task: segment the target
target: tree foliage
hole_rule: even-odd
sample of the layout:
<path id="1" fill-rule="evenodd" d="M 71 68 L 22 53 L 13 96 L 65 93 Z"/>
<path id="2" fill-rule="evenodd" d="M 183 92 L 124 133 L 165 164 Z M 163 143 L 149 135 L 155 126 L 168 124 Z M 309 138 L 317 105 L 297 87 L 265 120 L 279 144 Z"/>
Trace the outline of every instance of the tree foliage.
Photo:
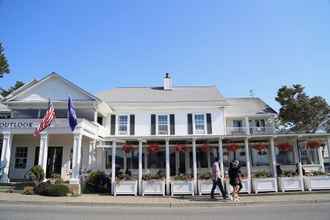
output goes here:
<path id="1" fill-rule="evenodd" d="M 296 84 L 291 87 L 284 86 L 279 89 L 277 95 L 276 100 L 281 106 L 279 116 L 280 121 L 284 124 L 289 125 L 291 131 L 300 132 L 314 133 L 322 122 L 327 119 L 330 112 L 330 108 L 328 104 L 325 99 L 319 96 L 310 97 L 305 94 L 303 85 Z"/>
<path id="2" fill-rule="evenodd" d="M 1 43 L 0 44 L 0 78 L 2 78 L 4 74 L 8 74 L 10 72 L 9 65 L 7 61 L 6 57 L 4 53 L 4 49 Z"/>
<path id="3" fill-rule="evenodd" d="M 10 87 L 10 88 L 6 90 L 7 89 L 2 89 L 1 94 L 1 95 L 5 97 L 6 96 L 15 90 L 19 88 L 25 84 L 21 81 L 16 81 L 15 85 Z"/>

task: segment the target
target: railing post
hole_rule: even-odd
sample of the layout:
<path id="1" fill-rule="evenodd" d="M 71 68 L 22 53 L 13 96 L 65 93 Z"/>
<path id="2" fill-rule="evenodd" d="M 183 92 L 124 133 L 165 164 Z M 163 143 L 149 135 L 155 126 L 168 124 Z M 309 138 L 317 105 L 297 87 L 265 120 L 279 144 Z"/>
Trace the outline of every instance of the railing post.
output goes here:
<path id="1" fill-rule="evenodd" d="M 196 149 L 196 140 L 194 137 L 192 140 L 192 145 L 193 167 L 193 177 L 194 191 L 196 195 L 197 193 L 197 164 Z"/>
<path id="2" fill-rule="evenodd" d="M 248 135 L 250 135 L 250 131 L 249 118 L 247 117 L 245 117 L 245 121 L 246 133 Z"/>
<path id="3" fill-rule="evenodd" d="M 251 165 L 250 156 L 249 147 L 248 138 L 245 138 L 244 141 L 245 148 L 246 162 L 247 175 L 248 181 L 248 192 L 250 195 L 251 191 Z"/>
<path id="4" fill-rule="evenodd" d="M 169 139 L 166 139 L 165 142 L 165 156 L 166 162 L 165 160 L 166 174 L 166 191 L 167 195 L 170 195 L 170 154 L 169 143 Z"/>
<path id="5" fill-rule="evenodd" d="M 112 168 L 111 177 L 112 192 L 114 196 L 116 195 L 115 190 L 115 186 L 116 170 L 116 140 L 112 140 L 112 165 L 111 170 Z"/>
<path id="6" fill-rule="evenodd" d="M 139 194 L 142 195 L 142 174 L 143 176 L 142 161 L 143 157 L 142 156 L 143 144 L 142 140 L 139 140 L 138 153 L 138 178 L 139 190 Z"/>

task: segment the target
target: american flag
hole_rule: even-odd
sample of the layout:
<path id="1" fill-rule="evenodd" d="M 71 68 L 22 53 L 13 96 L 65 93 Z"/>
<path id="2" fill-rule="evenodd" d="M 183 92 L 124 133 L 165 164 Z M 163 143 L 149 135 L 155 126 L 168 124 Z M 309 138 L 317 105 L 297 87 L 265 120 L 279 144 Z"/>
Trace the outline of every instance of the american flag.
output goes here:
<path id="1" fill-rule="evenodd" d="M 40 135 L 40 131 L 41 132 L 50 126 L 52 121 L 55 119 L 55 111 L 52 103 L 49 98 L 47 113 L 46 111 L 46 113 L 42 120 L 40 122 L 39 126 L 35 129 L 34 136 L 36 136 Z"/>

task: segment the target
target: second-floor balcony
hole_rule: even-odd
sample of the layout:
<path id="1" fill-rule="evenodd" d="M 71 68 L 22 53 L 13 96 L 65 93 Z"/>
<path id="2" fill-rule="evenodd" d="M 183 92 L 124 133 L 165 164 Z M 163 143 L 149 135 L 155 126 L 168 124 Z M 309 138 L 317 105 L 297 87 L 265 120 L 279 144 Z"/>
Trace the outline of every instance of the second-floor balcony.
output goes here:
<path id="1" fill-rule="evenodd" d="M 234 136 L 247 135 L 261 135 L 274 134 L 274 132 L 275 132 L 273 127 L 227 127 L 226 130 L 226 135 Z"/>

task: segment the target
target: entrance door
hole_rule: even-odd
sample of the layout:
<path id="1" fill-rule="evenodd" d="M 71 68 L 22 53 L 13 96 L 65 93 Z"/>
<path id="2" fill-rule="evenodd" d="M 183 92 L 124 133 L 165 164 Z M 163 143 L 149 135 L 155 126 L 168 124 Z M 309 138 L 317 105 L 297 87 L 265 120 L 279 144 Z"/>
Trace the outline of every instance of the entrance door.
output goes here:
<path id="1" fill-rule="evenodd" d="M 48 150 L 47 161 L 47 165 L 46 178 L 48 178 L 52 177 L 52 175 L 56 174 L 61 175 L 62 162 L 63 152 L 63 147 L 49 147 Z"/>

